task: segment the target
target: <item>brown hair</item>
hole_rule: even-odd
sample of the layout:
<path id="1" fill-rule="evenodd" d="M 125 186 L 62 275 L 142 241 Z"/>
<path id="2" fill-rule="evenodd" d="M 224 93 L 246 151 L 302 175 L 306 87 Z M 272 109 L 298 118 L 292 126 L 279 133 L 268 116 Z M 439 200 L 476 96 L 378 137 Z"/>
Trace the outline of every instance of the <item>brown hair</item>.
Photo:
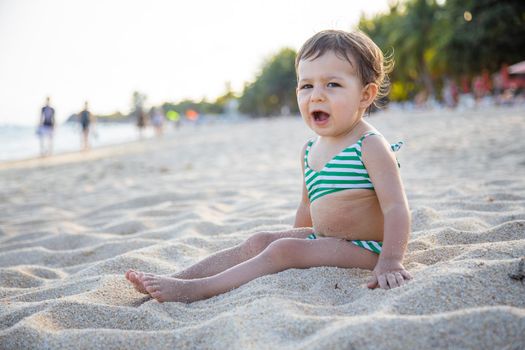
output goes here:
<path id="1" fill-rule="evenodd" d="M 379 48 L 367 35 L 360 31 L 348 32 L 337 30 L 327 30 L 317 33 L 305 42 L 297 54 L 295 62 L 296 71 L 301 60 L 309 59 L 313 60 L 330 51 L 334 52 L 337 56 L 348 61 L 352 66 L 356 65 L 355 69 L 364 87 L 371 82 L 378 86 L 378 93 L 373 104 L 378 107 L 377 101 L 389 94 L 389 80 L 387 74 L 392 70 L 394 63 L 391 57 L 385 57 Z"/>

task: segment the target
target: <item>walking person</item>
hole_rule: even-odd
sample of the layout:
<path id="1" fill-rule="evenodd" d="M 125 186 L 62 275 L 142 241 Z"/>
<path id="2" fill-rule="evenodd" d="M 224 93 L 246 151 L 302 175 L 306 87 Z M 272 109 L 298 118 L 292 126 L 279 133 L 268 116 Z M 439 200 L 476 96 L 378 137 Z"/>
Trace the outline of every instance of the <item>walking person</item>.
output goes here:
<path id="1" fill-rule="evenodd" d="M 50 97 L 47 97 L 45 106 L 43 106 L 40 113 L 37 131 L 40 141 L 40 155 L 43 157 L 52 155 L 53 151 L 53 141 L 55 125 L 55 112 L 54 108 L 50 106 Z"/>
<path id="2" fill-rule="evenodd" d="M 82 130 L 82 147 L 84 151 L 90 149 L 89 135 L 92 128 L 94 127 L 95 121 L 94 117 L 88 108 L 88 101 L 86 101 L 83 109 L 80 113 L 80 118 L 79 118 Z"/>

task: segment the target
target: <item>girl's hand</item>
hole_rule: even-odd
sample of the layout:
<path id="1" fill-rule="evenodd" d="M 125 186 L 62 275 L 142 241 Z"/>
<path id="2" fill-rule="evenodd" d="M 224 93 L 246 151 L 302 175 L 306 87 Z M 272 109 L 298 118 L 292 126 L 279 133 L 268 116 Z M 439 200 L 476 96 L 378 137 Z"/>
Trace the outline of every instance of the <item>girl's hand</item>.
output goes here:
<path id="1" fill-rule="evenodd" d="M 382 261 L 380 259 L 372 272 L 372 277 L 367 284 L 368 288 L 373 289 L 379 287 L 385 289 L 390 289 L 398 287 L 402 285 L 412 278 L 410 274 L 399 261 Z"/>

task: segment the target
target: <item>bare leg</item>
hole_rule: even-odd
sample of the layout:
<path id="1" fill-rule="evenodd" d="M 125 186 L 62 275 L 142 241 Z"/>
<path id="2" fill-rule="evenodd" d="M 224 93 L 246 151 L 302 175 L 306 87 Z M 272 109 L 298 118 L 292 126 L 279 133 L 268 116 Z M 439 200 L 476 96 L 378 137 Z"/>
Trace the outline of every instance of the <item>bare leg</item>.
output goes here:
<path id="1" fill-rule="evenodd" d="M 41 157 L 44 157 L 46 154 L 45 149 L 44 136 L 41 135 L 40 138 L 40 153 Z"/>
<path id="2" fill-rule="evenodd" d="M 276 273 L 291 268 L 307 268 L 319 266 L 334 266 L 346 268 L 355 267 L 369 269 L 373 269 L 377 261 L 378 255 L 340 239 L 330 238 L 323 238 L 316 240 L 310 240 L 291 238 L 282 238 L 271 243 L 266 249 L 256 256 L 213 276 L 189 280 L 183 280 L 177 278 L 153 275 L 147 275 L 143 277 L 143 286 L 149 294 L 160 302 L 169 301 L 175 301 L 190 302 L 211 297 L 227 292 L 261 276 Z"/>
<path id="3" fill-rule="evenodd" d="M 261 232 L 255 234 L 242 243 L 234 247 L 226 249 L 209 256 L 184 270 L 170 276 L 179 279 L 191 279 L 202 278 L 215 275 L 243 262 L 257 255 L 261 252 L 270 244 L 277 239 L 289 237 L 292 238 L 299 238 L 304 239 L 314 231 L 310 228 L 301 228 L 284 231 L 272 232 Z M 124 276 L 134 285 L 136 290 L 142 293 L 148 293 L 143 285 L 143 278 L 146 276 L 154 276 L 151 274 L 147 274 L 133 270 L 128 270 Z"/>
<path id="4" fill-rule="evenodd" d="M 89 141 L 89 130 L 87 129 L 83 129 L 82 133 L 83 139 L 82 137 L 83 143 L 83 150 L 88 150 L 90 148 Z"/>
<path id="5" fill-rule="evenodd" d="M 54 145 L 53 136 L 51 133 L 51 136 L 49 138 L 49 153 L 47 153 L 51 156 L 53 153 L 53 147 Z"/>

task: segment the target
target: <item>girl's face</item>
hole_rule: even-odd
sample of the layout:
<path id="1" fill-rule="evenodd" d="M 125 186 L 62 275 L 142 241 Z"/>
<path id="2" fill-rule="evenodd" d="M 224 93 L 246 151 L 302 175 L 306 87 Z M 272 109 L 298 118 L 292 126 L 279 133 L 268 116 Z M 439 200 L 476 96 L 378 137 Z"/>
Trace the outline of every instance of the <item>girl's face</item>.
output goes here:
<path id="1" fill-rule="evenodd" d="M 317 58 L 301 60 L 298 65 L 298 79 L 297 96 L 298 104 L 302 117 L 308 126 L 318 135 L 328 137 L 338 137 L 347 135 L 358 123 L 369 104 L 366 91 L 353 66 L 345 58 L 340 58 L 333 52 L 329 51 Z"/>

